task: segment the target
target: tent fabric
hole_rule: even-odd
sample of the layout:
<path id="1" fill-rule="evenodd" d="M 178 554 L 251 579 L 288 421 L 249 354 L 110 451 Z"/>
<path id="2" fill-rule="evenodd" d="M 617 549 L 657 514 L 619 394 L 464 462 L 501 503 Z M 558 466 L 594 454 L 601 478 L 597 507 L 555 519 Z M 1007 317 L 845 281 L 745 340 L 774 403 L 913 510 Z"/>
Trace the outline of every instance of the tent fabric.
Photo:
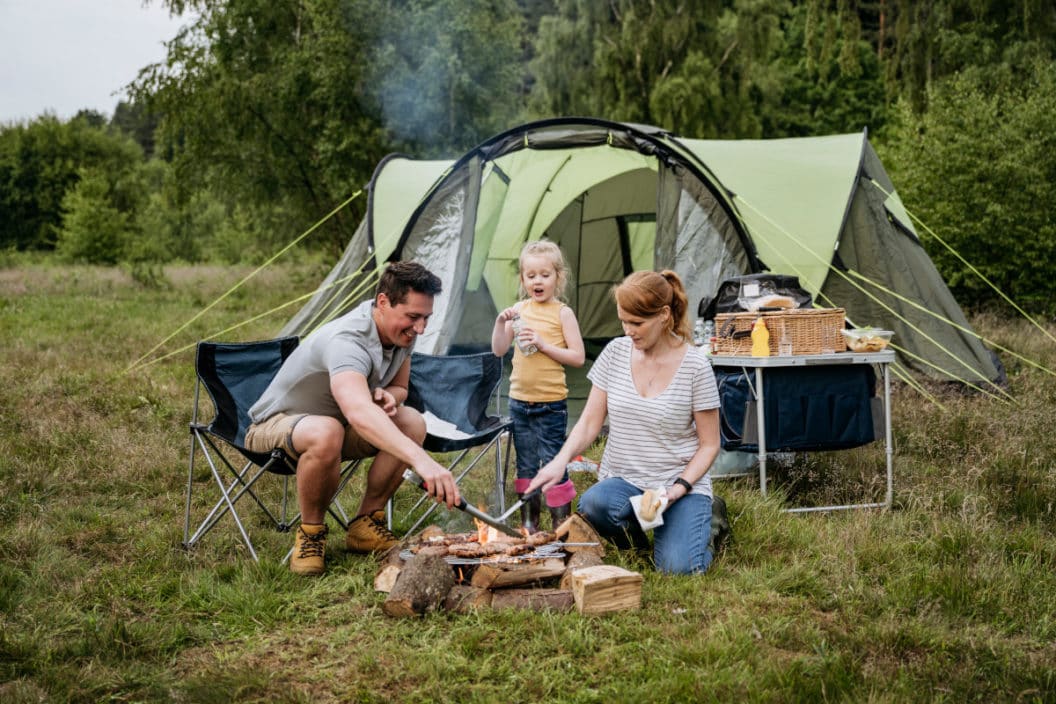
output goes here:
<path id="1" fill-rule="evenodd" d="M 804 287 L 814 295 L 819 291 L 828 274 L 828 267 L 855 183 L 865 137 L 861 133 L 826 137 L 768 140 L 682 140 L 685 145 L 712 168 L 724 185 L 747 205 L 739 210 L 758 250 L 760 258 L 772 271 L 797 275 Z"/>
<path id="2" fill-rule="evenodd" d="M 427 264 L 445 283 L 430 323 L 415 349 L 437 355 L 456 349 L 487 348 L 495 314 L 517 299 L 517 259 L 524 242 L 546 237 L 561 246 L 569 263 L 572 282 L 566 297 L 591 348 L 621 333 L 609 291 L 633 270 L 672 268 L 684 278 L 693 311 L 700 299 L 713 297 L 724 279 L 764 271 L 795 275 L 820 305 L 844 307 L 853 323 L 894 329 L 900 364 L 933 379 L 977 382 L 998 379 L 997 370 L 919 242 L 905 210 L 865 133 L 776 140 L 682 140 L 659 128 L 587 118 L 559 118 L 518 126 L 481 144 L 454 161 L 418 161 L 400 156 L 383 159 L 372 178 L 367 216 L 323 285 L 336 283 L 368 264 L 352 281 L 362 283 L 389 259 L 414 259 Z M 283 330 L 284 334 L 305 334 L 319 321 L 353 305 L 351 282 L 320 290 Z"/>

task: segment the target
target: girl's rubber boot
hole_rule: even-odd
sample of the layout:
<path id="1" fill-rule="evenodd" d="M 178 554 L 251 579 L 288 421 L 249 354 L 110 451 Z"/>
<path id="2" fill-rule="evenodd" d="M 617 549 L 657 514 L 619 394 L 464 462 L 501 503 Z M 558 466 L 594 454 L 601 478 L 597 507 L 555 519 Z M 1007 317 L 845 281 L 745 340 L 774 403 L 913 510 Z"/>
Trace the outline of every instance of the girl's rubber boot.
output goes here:
<path id="1" fill-rule="evenodd" d="M 554 531 L 571 515 L 571 501 L 563 505 L 555 507 L 548 507 L 551 519 L 551 530 Z"/>
<path id="2" fill-rule="evenodd" d="M 542 495 L 537 493 L 522 505 L 520 510 L 521 515 L 522 526 L 530 535 L 539 531 L 539 525 L 541 509 Z M 524 495 L 520 493 L 519 498 L 524 498 Z"/>

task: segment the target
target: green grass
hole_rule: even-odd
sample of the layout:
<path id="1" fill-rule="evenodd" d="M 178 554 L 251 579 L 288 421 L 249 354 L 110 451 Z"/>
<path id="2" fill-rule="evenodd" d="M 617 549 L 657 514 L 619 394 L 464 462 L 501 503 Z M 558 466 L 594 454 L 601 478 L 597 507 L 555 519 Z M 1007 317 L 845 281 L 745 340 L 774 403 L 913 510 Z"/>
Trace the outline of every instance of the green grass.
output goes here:
<path id="1" fill-rule="evenodd" d="M 372 560 L 345 554 L 336 530 L 328 574 L 320 579 L 296 578 L 277 562 L 290 546 L 290 535 L 269 530 L 257 512 L 242 508 L 263 562 L 250 561 L 229 518 L 191 552 L 180 547 L 194 375 L 189 351 L 127 374 L 123 369 L 245 275 L 249 269 L 170 268 L 161 287 L 143 288 L 122 270 L 21 264 L 0 274 L 0 701 L 363 702 L 647 701 L 868 702 L 1056 701 L 1056 378 L 1006 357 L 1015 404 L 938 390 L 943 409 L 900 384 L 894 388 L 895 510 L 796 515 L 781 513 L 782 506 L 883 497 L 881 447 L 809 455 L 771 476 L 772 493 L 764 501 L 752 479 L 717 482 L 730 507 L 735 539 L 706 576 L 661 577 L 632 554 L 607 558 L 645 574 L 642 610 L 592 618 L 571 614 L 492 612 L 395 621 L 382 615 Z M 170 351 L 308 291 L 324 272 L 308 267 L 267 270 L 164 347 Z M 1056 347 L 1025 325 L 983 316 L 973 321 L 984 334 L 1050 367 L 1056 367 Z M 260 339 L 276 333 L 282 315 L 246 326 L 226 339 Z M 466 486 L 470 497 L 486 497 L 491 486 L 481 480 Z M 397 495 L 401 514 L 417 496 L 409 487 Z M 436 519 L 459 527 L 463 517 L 441 511 Z M 211 481 L 202 465 L 195 472 L 199 490 Z M 277 497 L 278 479 L 268 476 L 267 494 Z"/>

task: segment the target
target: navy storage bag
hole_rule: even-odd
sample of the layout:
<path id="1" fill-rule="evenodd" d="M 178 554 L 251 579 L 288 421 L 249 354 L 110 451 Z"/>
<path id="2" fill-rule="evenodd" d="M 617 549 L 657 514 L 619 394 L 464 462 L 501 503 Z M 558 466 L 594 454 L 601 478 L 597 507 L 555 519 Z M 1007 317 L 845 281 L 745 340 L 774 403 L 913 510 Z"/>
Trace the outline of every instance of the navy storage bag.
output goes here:
<path id="1" fill-rule="evenodd" d="M 874 421 L 874 406 L 881 413 L 875 397 L 875 375 L 870 365 L 816 367 L 772 368 L 764 370 L 764 390 L 767 451 L 812 451 L 852 448 L 872 442 L 878 437 Z M 722 447 L 727 450 L 757 452 L 756 407 L 751 388 L 755 383 L 754 370 L 719 366 L 721 360 L 713 357 L 715 375 L 721 399 L 720 424 Z"/>

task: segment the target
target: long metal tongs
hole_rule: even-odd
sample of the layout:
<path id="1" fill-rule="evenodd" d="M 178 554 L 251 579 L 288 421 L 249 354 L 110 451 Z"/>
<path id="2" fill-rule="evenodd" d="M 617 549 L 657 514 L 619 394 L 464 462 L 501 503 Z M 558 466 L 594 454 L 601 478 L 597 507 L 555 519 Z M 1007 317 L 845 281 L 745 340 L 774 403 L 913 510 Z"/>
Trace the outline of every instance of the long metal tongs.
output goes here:
<path id="1" fill-rule="evenodd" d="M 537 488 L 531 492 L 524 495 L 507 510 L 495 519 L 501 522 L 505 522 L 530 499 L 540 494 L 542 490 Z"/>
<path id="2" fill-rule="evenodd" d="M 508 526 L 500 519 L 498 519 L 474 507 L 467 503 L 464 497 L 460 497 L 460 501 L 455 507 L 486 524 L 514 537 L 523 538 L 524 536 L 516 530 Z M 423 491 L 427 491 L 424 480 L 416 473 L 409 468 L 404 471 L 403 478 L 419 486 Z"/>

